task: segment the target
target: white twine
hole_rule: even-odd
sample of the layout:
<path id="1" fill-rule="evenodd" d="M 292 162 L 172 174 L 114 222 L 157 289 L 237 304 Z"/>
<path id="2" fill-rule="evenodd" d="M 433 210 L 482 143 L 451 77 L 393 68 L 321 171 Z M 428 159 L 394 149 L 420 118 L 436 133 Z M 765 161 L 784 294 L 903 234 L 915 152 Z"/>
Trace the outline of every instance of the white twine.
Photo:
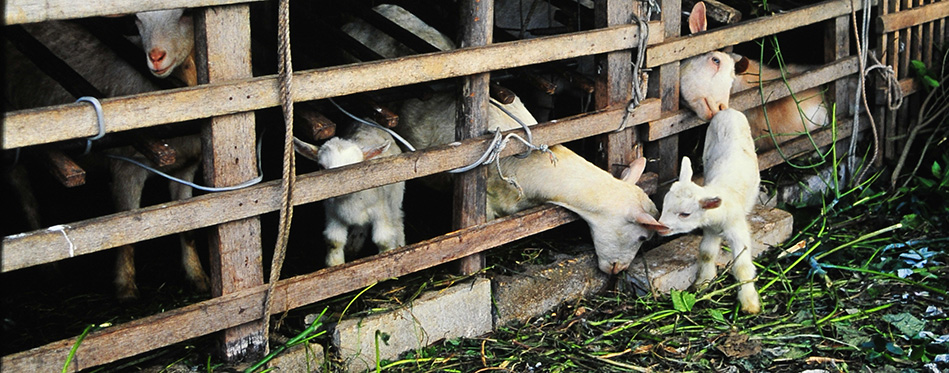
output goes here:
<path id="1" fill-rule="evenodd" d="M 66 240 L 69 246 L 69 257 L 71 258 L 75 256 L 75 252 L 76 246 L 69 237 L 64 229 L 72 228 L 66 225 L 55 225 L 46 229 L 49 231 L 56 232 L 60 232 Z"/>

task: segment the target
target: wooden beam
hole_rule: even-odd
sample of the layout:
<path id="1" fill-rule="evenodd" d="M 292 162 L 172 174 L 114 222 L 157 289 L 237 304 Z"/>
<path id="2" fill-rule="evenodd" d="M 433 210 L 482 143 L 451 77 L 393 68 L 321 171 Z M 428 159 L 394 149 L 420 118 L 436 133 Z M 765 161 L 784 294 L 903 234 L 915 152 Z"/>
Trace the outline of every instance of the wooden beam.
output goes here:
<path id="1" fill-rule="evenodd" d="M 490 73 L 486 72 L 464 77 L 459 94 L 461 100 L 455 125 L 455 140 L 461 141 L 480 136 L 485 133 L 489 125 L 488 104 L 490 96 Z M 455 176 L 453 186 L 453 229 L 459 229 L 482 224 L 486 221 L 486 205 L 487 167 L 477 167 L 472 170 Z M 461 2 L 460 18 L 461 32 L 459 46 L 462 48 L 489 45 L 493 40 L 493 0 L 466 0 Z M 471 275 L 484 268 L 485 258 L 481 253 L 460 259 L 457 263 L 458 274 Z"/>
<path id="2" fill-rule="evenodd" d="M 0 272 L 7 272 L 171 234 L 192 230 L 276 211 L 279 207 L 279 181 L 271 181 L 240 190 L 203 195 L 182 201 L 176 201 L 67 224 L 62 231 L 45 229 L 3 237 Z M 295 205 L 310 203 L 336 196 L 461 167 L 478 159 L 493 136 L 487 135 L 475 139 L 467 140 L 456 146 L 446 145 L 397 156 L 375 159 L 349 166 L 300 175 L 293 192 Z M 622 117 L 626 108 L 616 108 L 611 110 L 585 114 L 533 126 L 532 131 L 537 142 L 553 145 L 615 130 L 615 125 Z M 656 119 L 659 115 L 659 100 L 648 98 L 629 120 L 631 126 Z M 513 142 L 502 152 L 502 156 L 509 156 L 527 150 L 522 144 Z M 335 188 L 324 188 L 332 184 Z"/>
<path id="3" fill-rule="evenodd" d="M 152 0 L 148 1 L 128 0 L 77 2 L 69 0 L 6 0 L 4 5 L 4 24 L 9 25 L 47 21 L 133 13 L 153 10 L 200 7 L 254 2 L 259 0 Z"/>
<path id="4" fill-rule="evenodd" d="M 858 72 L 858 64 L 857 57 L 852 56 L 807 72 L 787 78 L 792 91 L 799 92 Z M 648 124 L 647 141 L 653 141 L 707 123 L 695 115 L 691 110 L 682 109 L 676 112 Z M 730 101 L 730 107 L 739 110 L 745 110 L 762 105 L 762 96 L 769 102 L 786 97 L 790 94 L 787 87 L 783 81 L 774 81 L 762 85 L 762 92 L 754 88 L 734 94 Z"/>
<path id="5" fill-rule="evenodd" d="M 398 277 L 474 254 L 511 241 L 538 233 L 578 219 L 576 215 L 563 208 L 544 205 L 484 224 L 440 236 L 433 239 L 308 274 L 279 281 L 274 292 L 272 312 L 278 313 L 366 287 L 382 279 Z M 114 326 L 88 334 L 78 346 L 75 356 L 66 371 L 74 372 L 129 357 L 189 339 L 230 328 L 256 320 L 260 317 L 267 285 L 258 285 L 177 309 Z M 20 372 L 46 372 L 62 370 L 64 358 L 76 343 L 76 338 L 69 338 L 29 350 L 5 356 L 0 361 L 5 371 Z"/>
<path id="6" fill-rule="evenodd" d="M 824 147 L 832 143 L 836 139 L 838 142 L 849 137 L 851 132 L 853 121 L 852 119 L 845 119 L 838 122 L 836 129 L 836 136 L 831 128 L 827 128 L 811 133 L 811 138 L 803 136 L 781 144 L 780 149 L 772 149 L 758 155 L 759 170 L 765 170 L 784 163 L 788 160 L 815 151 L 815 145 L 820 148 Z M 861 116 L 861 130 L 865 130 L 869 122 L 866 116 Z"/>
<path id="7" fill-rule="evenodd" d="M 949 17 L 949 2 L 945 1 L 940 1 L 915 8 L 882 15 L 877 18 L 875 28 L 877 33 L 882 34 L 888 33 L 920 25 Z"/>
<path id="8" fill-rule="evenodd" d="M 296 101 L 308 101 L 467 75 L 631 48 L 638 39 L 638 26 L 626 25 L 572 34 L 497 44 L 375 62 L 318 69 L 294 73 L 294 96 Z M 102 100 L 107 132 L 114 132 L 279 106 L 276 75 L 206 85 Z M 58 106 L 5 113 L 0 139 L 3 149 L 8 149 L 96 135 L 97 131 L 96 117 L 86 104 L 68 104 Z M 659 40 L 651 36 L 650 41 Z M 199 101 L 203 105 L 192 105 Z"/>
<path id="9" fill-rule="evenodd" d="M 203 9 L 195 19 L 196 42 L 195 47 L 199 83 L 213 83 L 252 77 L 251 63 L 250 12 L 248 5 L 230 5 Z M 257 177 L 255 116 L 252 111 L 212 117 L 202 133 L 203 166 L 206 183 L 214 188 L 236 185 Z M 263 283 L 260 217 L 253 216 L 221 224 L 210 230 L 209 239 L 212 296 L 218 297 Z M 260 320 L 226 329 L 222 334 L 220 355 L 230 362 L 261 354 L 266 350 L 267 338 L 261 331 Z"/>
<path id="10" fill-rule="evenodd" d="M 800 8 L 791 12 L 753 19 L 738 24 L 721 27 L 712 31 L 673 39 L 647 49 L 646 67 L 653 67 L 680 60 L 713 50 L 789 30 L 845 15 L 849 15 L 851 10 L 851 0 L 830 0 L 820 3 Z"/>
<path id="11" fill-rule="evenodd" d="M 678 177 L 680 164 L 679 143 L 678 135 L 672 135 L 657 140 L 650 151 L 649 158 L 657 160 L 651 168 L 657 172 L 660 181 L 669 181 Z M 673 113 L 678 111 L 680 98 L 679 87 L 679 60 L 662 65 L 658 69 L 658 94 L 661 100 L 663 113 Z M 662 3 L 664 27 L 663 31 L 665 39 L 679 37 L 681 26 L 681 3 L 676 0 L 663 0 Z"/>
<path id="12" fill-rule="evenodd" d="M 594 102 L 596 109 L 602 109 L 616 107 L 625 109 L 630 101 L 633 81 L 631 61 L 632 55 L 630 50 L 620 50 L 597 56 L 597 74 L 595 79 Z M 620 176 L 624 169 L 633 159 L 635 155 L 633 151 L 634 146 L 639 144 L 634 127 L 627 126 L 622 132 L 611 132 L 599 138 L 604 153 L 599 153 L 595 163 L 615 176 Z M 633 13 L 633 0 L 595 0 L 594 4 L 595 26 L 600 28 L 629 23 L 632 19 Z M 617 129 L 623 123 L 621 119 L 614 123 Z"/>

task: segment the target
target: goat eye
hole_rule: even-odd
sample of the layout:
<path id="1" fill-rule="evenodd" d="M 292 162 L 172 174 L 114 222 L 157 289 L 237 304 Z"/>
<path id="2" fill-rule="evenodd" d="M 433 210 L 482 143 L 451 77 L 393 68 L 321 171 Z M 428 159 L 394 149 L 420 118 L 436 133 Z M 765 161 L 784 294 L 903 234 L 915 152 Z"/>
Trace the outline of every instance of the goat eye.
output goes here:
<path id="1" fill-rule="evenodd" d="M 713 64 L 714 62 L 716 65 L 720 65 L 720 61 L 721 62 L 719 58 L 717 57 L 712 57 Z"/>
<path id="2" fill-rule="evenodd" d="M 688 218 L 691 214 L 686 212 L 683 212 L 678 214 L 678 216 L 681 218 Z"/>

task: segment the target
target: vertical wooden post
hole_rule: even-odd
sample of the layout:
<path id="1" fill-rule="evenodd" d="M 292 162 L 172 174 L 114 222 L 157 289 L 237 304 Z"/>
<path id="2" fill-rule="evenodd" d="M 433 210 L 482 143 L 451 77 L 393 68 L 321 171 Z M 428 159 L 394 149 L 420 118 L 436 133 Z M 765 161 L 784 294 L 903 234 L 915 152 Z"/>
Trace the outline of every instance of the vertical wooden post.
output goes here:
<path id="1" fill-rule="evenodd" d="M 207 8 L 197 13 L 195 18 L 196 54 L 198 61 L 198 78 L 200 83 L 212 83 L 251 77 L 249 6 L 243 5 L 233 5 Z M 254 112 L 247 112 L 211 118 L 202 135 L 204 150 L 204 173 L 207 184 L 219 187 L 239 184 L 257 176 L 254 121 Z M 259 218 L 254 217 L 223 224 L 211 229 L 210 248 L 210 258 L 213 296 L 219 296 L 263 284 Z M 262 352 L 265 347 L 266 336 L 260 334 L 260 322 L 253 322 L 223 331 L 221 351 L 224 358 L 231 361 Z M 233 99 L 221 96 L 221 100 Z"/>
<path id="2" fill-rule="evenodd" d="M 679 62 L 675 61 L 658 67 L 658 77 L 651 78 L 650 96 L 659 96 L 661 100 L 661 109 L 664 115 L 679 110 Z M 678 141 L 678 135 L 673 135 L 656 141 L 654 145 L 647 148 L 649 158 L 658 158 L 658 173 L 660 182 L 668 181 L 678 177 L 679 158 Z M 655 30 L 651 32 L 662 32 L 665 39 L 679 36 L 681 27 L 681 2 L 677 0 L 661 0 L 663 30 Z"/>
<path id="3" fill-rule="evenodd" d="M 632 54 L 630 50 L 622 50 L 597 56 L 597 72 L 594 102 L 596 108 L 601 109 L 618 106 L 625 107 L 631 98 L 632 78 L 632 71 L 631 62 Z M 630 125 L 623 131 L 611 133 L 601 136 L 599 140 L 605 153 L 598 155 L 597 164 L 609 171 L 615 176 L 619 176 L 627 165 L 632 161 L 634 156 L 632 149 L 639 142 L 634 126 Z M 599 28 L 632 23 L 633 0 L 595 0 L 595 26 Z M 616 123 L 618 128 L 621 123 Z"/>
<path id="4" fill-rule="evenodd" d="M 825 62 L 832 62 L 848 56 L 850 51 L 850 29 L 851 21 L 849 16 L 841 16 L 826 22 L 825 27 L 825 50 L 824 52 Z M 828 89 L 825 95 L 825 102 L 831 102 L 836 103 L 836 116 L 838 120 L 845 118 L 852 117 L 852 111 L 853 97 L 847 89 L 848 81 L 854 79 L 847 77 L 828 84 Z"/>
<path id="5" fill-rule="evenodd" d="M 490 73 L 482 73 L 463 78 L 462 95 L 455 132 L 457 141 L 483 135 L 487 127 Z M 458 229 L 480 224 L 486 222 L 486 199 L 485 195 L 487 171 L 485 167 L 479 167 L 468 172 L 456 175 L 454 182 L 453 227 Z M 461 3 L 461 17 L 460 44 L 461 48 L 491 44 L 493 33 L 493 0 L 466 0 Z M 485 266 L 483 254 L 479 253 L 459 260 L 457 264 L 459 273 L 464 274 L 473 274 Z"/>

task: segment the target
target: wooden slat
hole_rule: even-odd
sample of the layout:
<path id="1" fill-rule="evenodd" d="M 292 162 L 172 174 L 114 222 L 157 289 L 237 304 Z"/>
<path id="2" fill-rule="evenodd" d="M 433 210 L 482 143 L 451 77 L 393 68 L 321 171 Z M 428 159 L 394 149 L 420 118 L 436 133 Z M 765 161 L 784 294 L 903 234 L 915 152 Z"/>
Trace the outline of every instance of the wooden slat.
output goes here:
<path id="1" fill-rule="evenodd" d="M 562 208 L 547 205 L 535 208 L 485 224 L 454 232 L 423 242 L 311 273 L 280 281 L 275 288 L 272 312 L 278 313 L 362 288 L 384 279 L 398 277 L 486 250 L 511 241 L 547 230 L 577 219 L 576 215 Z M 91 333 L 83 339 L 67 371 L 73 372 L 114 361 L 196 337 L 233 327 L 258 319 L 262 313 L 263 298 L 268 286 L 261 285 Z M 0 361 L 5 372 L 44 372 L 59 371 L 77 338 L 69 338 L 29 350 L 5 356 Z"/>
<path id="2" fill-rule="evenodd" d="M 949 1 L 941 1 L 912 9 L 900 11 L 879 16 L 876 21 L 876 32 L 882 34 L 900 30 L 949 17 Z"/>
<path id="3" fill-rule="evenodd" d="M 798 92 L 856 73 L 858 69 L 858 62 L 856 56 L 846 58 L 813 70 L 789 78 L 788 81 L 793 91 Z M 653 141 L 707 123 L 694 115 L 691 110 L 682 109 L 671 115 L 665 116 L 658 120 L 649 123 L 647 141 Z M 749 89 L 733 95 L 729 106 L 737 110 L 744 110 L 761 105 L 761 95 L 757 89 Z M 763 85 L 763 97 L 767 97 L 768 103 L 790 95 L 787 87 L 783 81 L 773 81 Z"/>
<path id="4" fill-rule="evenodd" d="M 630 63 L 632 55 L 630 50 L 621 50 L 598 56 L 596 60 L 597 68 L 597 74 L 595 79 L 594 104 L 597 109 L 603 109 L 613 107 L 625 108 L 629 103 L 633 77 Z M 634 146 L 638 144 L 638 139 L 633 127 L 628 127 L 621 132 L 611 132 L 598 139 L 604 152 L 600 153 L 606 158 L 595 160 L 595 163 L 615 176 L 620 176 L 626 166 L 631 163 L 635 155 L 633 151 Z M 595 27 L 607 27 L 626 23 L 632 18 L 633 2 L 628 0 L 596 0 L 594 3 Z M 614 123 L 615 127 L 619 129 L 622 119 Z"/>
<path id="5" fill-rule="evenodd" d="M 625 25 L 573 34 L 498 44 L 376 62 L 319 69 L 294 73 L 294 96 L 296 101 L 307 101 L 460 76 L 630 48 L 638 41 L 638 26 Z M 272 107 L 279 105 L 276 76 L 271 76 L 102 100 L 107 133 Z M 1 136 L 3 149 L 15 148 L 95 135 L 97 126 L 94 112 L 85 104 L 70 104 L 44 108 L 19 111 L 5 114 Z M 650 36 L 650 41 L 659 40 Z M 192 105 L 199 101 L 203 105 Z"/>
<path id="6" fill-rule="evenodd" d="M 660 181 L 668 181 L 677 178 L 679 174 L 680 159 L 679 148 L 679 140 L 677 135 L 671 135 L 655 141 L 655 147 L 649 157 L 656 159 L 658 176 Z M 674 61 L 663 65 L 658 68 L 658 93 L 661 99 L 663 113 L 677 112 L 679 108 L 680 95 L 679 88 L 679 74 L 680 62 Z M 681 28 L 681 3 L 676 0 L 664 0 L 662 4 L 664 24 L 665 28 L 663 31 L 667 39 L 679 36 Z"/>
<path id="7" fill-rule="evenodd" d="M 195 18 L 195 51 L 199 83 L 213 83 L 252 77 L 251 52 L 250 10 L 248 5 L 229 5 L 204 9 Z M 212 296 L 216 297 L 263 284 L 261 228 L 259 217 L 253 216 L 218 225 L 209 230 L 209 258 Z M 210 118 L 202 133 L 203 155 L 203 172 L 206 184 L 216 187 L 234 186 L 257 177 L 255 119 L 255 112 L 244 112 Z M 261 319 L 227 329 L 220 336 L 221 343 L 218 354 L 228 361 L 235 361 L 266 352 L 267 336 L 261 330 Z"/>
<path id="8" fill-rule="evenodd" d="M 461 141 L 480 136 L 488 127 L 488 109 L 490 94 L 490 73 L 481 73 L 464 78 L 459 94 L 461 98 L 455 125 L 455 141 Z M 483 166 L 455 176 L 453 186 L 453 228 L 457 230 L 482 224 L 486 221 L 486 200 L 487 170 Z M 487 45 L 493 42 L 493 0 L 466 0 L 461 3 L 461 39 L 459 44 L 462 48 L 466 47 Z M 479 253 L 460 259 L 457 263 L 457 272 L 463 275 L 472 275 L 485 267 L 485 257 Z"/>
<path id="9" fill-rule="evenodd" d="M 3 237 L 1 273 L 95 252 L 118 246 L 276 211 L 279 207 L 278 181 L 271 181 L 240 190 L 199 196 L 185 201 L 177 201 L 66 224 L 64 231 L 44 229 Z M 372 160 L 353 165 L 299 176 L 294 191 L 294 205 L 309 203 L 340 195 L 461 167 L 477 160 L 492 136 L 483 136 L 455 146 L 446 145 L 430 148 L 425 151 Z M 531 128 L 536 142 L 550 145 L 571 141 L 614 130 L 625 109 L 614 109 L 559 120 L 554 123 L 542 123 Z M 655 99 L 648 99 L 635 111 L 629 120 L 631 125 L 657 119 L 659 114 L 659 102 Z M 501 155 L 507 156 L 527 150 L 520 143 L 512 142 Z M 331 184 L 335 188 L 324 188 Z"/>
<path id="10" fill-rule="evenodd" d="M 851 13 L 851 0 L 832 0 L 817 4 L 800 8 L 791 12 L 753 19 L 739 24 L 722 27 L 709 32 L 677 38 L 652 47 L 647 50 L 646 65 L 650 68 L 728 46 L 812 24 Z"/>
<path id="11" fill-rule="evenodd" d="M 6 0 L 4 5 L 4 23 L 8 25 L 56 20 L 131 13 L 154 10 L 193 7 L 198 7 L 255 2 L 261 0 L 152 0 L 148 1 L 134 0 L 89 1 L 79 2 L 68 0 Z"/>
<path id="12" fill-rule="evenodd" d="M 43 152 L 42 158 L 50 173 L 55 178 L 64 186 L 68 188 L 84 185 L 86 181 L 85 177 L 86 175 L 85 171 L 68 156 L 60 150 L 50 149 Z"/>
<path id="13" fill-rule="evenodd" d="M 835 137 L 831 128 L 825 128 L 811 134 L 813 141 L 805 136 L 800 137 L 781 144 L 780 150 L 775 149 L 759 154 L 758 159 L 759 169 L 764 170 L 785 163 L 785 159 L 792 159 L 798 156 L 815 151 L 814 144 L 821 148 L 832 143 Z M 850 136 L 853 120 L 851 119 L 845 119 L 838 122 L 836 129 L 836 139 L 838 143 Z M 866 116 L 861 116 L 861 130 L 865 130 L 869 123 Z"/>

